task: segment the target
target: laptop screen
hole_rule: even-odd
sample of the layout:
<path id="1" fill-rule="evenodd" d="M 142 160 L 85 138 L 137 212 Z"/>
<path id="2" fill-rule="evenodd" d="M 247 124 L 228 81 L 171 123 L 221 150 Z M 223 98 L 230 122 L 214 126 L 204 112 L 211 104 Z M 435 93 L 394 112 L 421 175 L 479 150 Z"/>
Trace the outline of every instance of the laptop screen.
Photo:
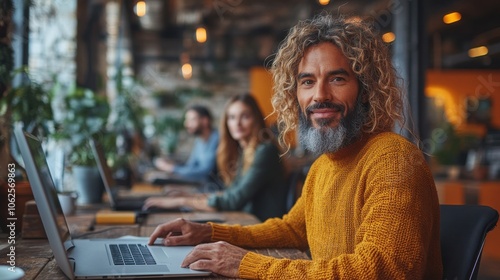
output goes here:
<path id="1" fill-rule="evenodd" d="M 59 202 L 56 189 L 40 141 L 35 137 L 28 133 L 24 132 L 20 126 L 16 126 L 14 130 L 15 137 L 22 155 L 28 177 L 46 234 L 57 262 L 65 274 L 72 279 L 73 271 L 66 254 L 67 250 L 74 246 L 66 220 Z"/>
<path id="2" fill-rule="evenodd" d="M 33 137 L 26 135 L 28 146 L 33 157 L 34 165 L 40 177 L 41 182 L 43 187 L 45 188 L 45 192 L 51 208 L 51 212 L 56 214 L 56 219 L 60 235 L 65 242 L 70 236 L 69 229 L 63 214 L 62 208 L 59 202 L 57 193 L 46 159 L 45 155 L 39 141 Z"/>
<path id="3" fill-rule="evenodd" d="M 114 177 L 113 179 L 112 171 L 108 165 L 106 161 L 105 153 L 101 144 L 95 139 L 91 138 L 89 142 L 94 156 L 105 187 L 110 202 L 112 207 L 114 207 L 116 203 L 115 198 L 115 193 L 113 190 L 114 187 L 116 187 Z"/>

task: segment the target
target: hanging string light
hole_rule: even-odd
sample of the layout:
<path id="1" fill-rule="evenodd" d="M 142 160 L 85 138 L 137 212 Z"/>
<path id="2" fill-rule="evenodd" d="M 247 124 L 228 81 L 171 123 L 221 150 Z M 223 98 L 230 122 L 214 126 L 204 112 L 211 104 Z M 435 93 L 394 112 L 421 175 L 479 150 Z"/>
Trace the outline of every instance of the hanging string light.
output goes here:
<path id="1" fill-rule="evenodd" d="M 134 9 L 134 11 L 138 17 L 141 17 L 145 15 L 146 14 L 147 6 L 145 1 L 138 1 L 135 6 Z"/>
<path id="2" fill-rule="evenodd" d="M 192 76 L 192 67 L 190 63 L 186 63 L 182 65 L 181 69 L 182 75 L 185 80 L 189 80 Z"/>
<path id="3" fill-rule="evenodd" d="M 461 20 L 461 14 L 458 12 L 452 12 L 450 13 L 449 13 L 444 16 L 443 17 L 443 22 L 447 24 L 449 24 L 457 22 Z"/>
<path id="4" fill-rule="evenodd" d="M 386 43 L 390 43 L 394 41 L 395 39 L 396 38 L 394 33 L 392 32 L 387 32 L 382 35 L 382 40 Z"/>
<path id="5" fill-rule="evenodd" d="M 202 43 L 206 42 L 207 40 L 207 32 L 205 28 L 203 27 L 198 27 L 196 30 L 196 38 L 197 42 Z"/>
<path id="6" fill-rule="evenodd" d="M 478 47 L 477 47 L 469 49 L 468 53 L 469 57 L 473 58 L 476 57 L 484 56 L 488 54 L 488 48 L 485 46 L 480 46 Z"/>

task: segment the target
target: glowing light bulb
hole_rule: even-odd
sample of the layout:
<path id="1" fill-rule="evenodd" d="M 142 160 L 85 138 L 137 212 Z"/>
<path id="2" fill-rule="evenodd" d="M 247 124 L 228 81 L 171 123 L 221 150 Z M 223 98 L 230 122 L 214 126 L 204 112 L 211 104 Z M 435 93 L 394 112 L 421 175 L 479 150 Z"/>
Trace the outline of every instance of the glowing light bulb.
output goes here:
<path id="1" fill-rule="evenodd" d="M 207 32 L 205 28 L 201 27 L 200 27 L 196 29 L 196 38 L 197 42 L 202 43 L 206 42 L 207 40 Z"/>
<path id="2" fill-rule="evenodd" d="M 386 43 L 390 43 L 394 41 L 396 37 L 394 33 L 392 32 L 388 32 L 382 35 L 382 40 Z"/>
<path id="3" fill-rule="evenodd" d="M 147 6 L 145 1 L 138 1 L 135 6 L 134 10 L 137 16 L 140 17 L 144 16 L 146 13 Z"/>
<path id="4" fill-rule="evenodd" d="M 182 65 L 181 70 L 183 78 L 187 80 L 191 78 L 192 76 L 192 68 L 191 64 L 187 63 L 186 63 Z"/>
<path id="5" fill-rule="evenodd" d="M 461 14 L 457 12 L 451 12 L 453 13 L 449 13 L 444 16 L 443 17 L 443 22 L 447 24 L 449 24 L 460 21 L 461 19 Z"/>
<path id="6" fill-rule="evenodd" d="M 485 46 L 481 46 L 477 47 L 474 48 L 470 49 L 469 49 L 468 53 L 469 57 L 473 58 L 475 57 L 484 56 L 488 54 L 488 48 Z"/>

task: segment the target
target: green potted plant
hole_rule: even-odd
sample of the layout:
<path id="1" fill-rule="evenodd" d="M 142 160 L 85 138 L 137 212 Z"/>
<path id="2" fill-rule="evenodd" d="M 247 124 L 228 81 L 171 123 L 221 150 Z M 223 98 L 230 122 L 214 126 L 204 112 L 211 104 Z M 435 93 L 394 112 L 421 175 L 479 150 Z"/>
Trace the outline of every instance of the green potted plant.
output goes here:
<path id="1" fill-rule="evenodd" d="M 0 101 L 0 116 L 2 116 L 9 119 L 10 123 L 21 122 L 25 130 L 38 136 L 47 136 L 50 132 L 51 128 L 53 125 L 53 112 L 51 104 L 52 98 L 50 91 L 44 88 L 44 86 L 36 82 L 30 78 L 27 69 L 24 68 L 17 71 L 17 74 L 25 76 L 24 82 L 18 86 L 7 90 L 6 94 Z"/>
<path id="2" fill-rule="evenodd" d="M 37 83 L 30 79 L 24 69 L 17 72 L 27 77 L 22 84 L 14 88 L 9 87 L 0 100 L 0 122 L 2 125 L 0 136 L 0 146 L 5 146 L 5 154 L 2 155 L 4 161 L 10 166 L 14 166 L 16 185 L 16 209 L 18 209 L 21 216 L 24 211 L 24 202 L 34 199 L 30 185 L 25 174 L 23 161 L 14 138 L 11 133 L 14 124 L 21 124 L 25 130 L 42 138 L 46 137 L 49 133 L 53 118 L 51 103 L 51 95 L 42 85 Z M 0 178 L 0 198 L 7 199 L 7 188 L 3 186 L 2 181 L 7 181 L 6 178 Z M 21 226 L 16 230 L 21 231 Z"/>
<path id="3" fill-rule="evenodd" d="M 4 97 L 0 99 L 0 117 L 2 121 L 7 127 L 5 139 L 10 140 L 8 148 L 13 160 L 23 168 L 23 163 L 22 158 L 17 148 L 17 144 L 11 134 L 13 126 L 17 123 L 21 124 L 24 130 L 34 135 L 43 139 L 47 137 L 53 127 L 53 112 L 51 104 L 52 98 L 50 91 L 46 89 L 43 85 L 38 83 L 31 79 L 26 68 L 22 68 L 14 72 L 10 79 L 15 75 L 23 75 L 23 82 L 16 87 L 10 88 L 7 90 Z M 18 174 L 20 177 L 24 174 Z M 23 172 L 19 168 L 18 171 Z"/>
<path id="4" fill-rule="evenodd" d="M 73 86 L 63 100 L 65 111 L 64 118 L 57 125 L 57 129 L 54 135 L 55 138 L 66 142 L 69 147 L 68 151 L 67 162 L 70 166 L 74 178 L 79 204 L 90 204 L 100 202 L 102 198 L 103 188 L 102 180 L 98 171 L 95 159 L 89 144 L 90 137 L 108 137 L 105 128 L 110 109 L 108 102 L 106 97 L 95 94 L 92 90 L 75 86 Z"/>
<path id="5" fill-rule="evenodd" d="M 434 158 L 440 166 L 446 170 L 447 176 L 453 179 L 457 179 L 460 175 L 465 164 L 466 153 L 472 148 L 476 147 L 479 142 L 479 138 L 475 135 L 459 133 L 451 123 L 445 122 L 441 127 L 443 135 L 447 137 L 441 142 L 437 143 L 436 148 L 433 153 Z"/>
<path id="6" fill-rule="evenodd" d="M 133 146 L 145 143 L 144 126 L 145 128 L 144 120 L 147 110 L 142 106 L 140 91 L 142 86 L 140 82 L 129 76 L 125 76 L 122 67 L 119 67 L 116 74 L 113 79 L 116 90 L 116 96 L 110 104 L 111 108 L 111 112 L 108 124 L 108 131 L 115 137 L 110 137 L 104 145 L 108 145 L 109 149 L 107 154 L 108 162 L 114 173 L 115 181 L 118 185 L 131 187 L 133 182 L 133 169 L 131 166 L 137 163 L 137 159 L 141 155 L 135 155 L 133 151 Z"/>
<path id="7" fill-rule="evenodd" d="M 12 19 L 14 8 L 14 2 L 11 0 L 0 0 L 0 166 L 2 166 L 0 173 L 0 200 L 3 202 L 7 201 L 8 193 L 7 183 L 10 175 L 15 175 L 16 185 L 16 213 L 19 217 L 23 216 L 26 201 L 34 199 L 30 185 L 16 161 L 20 162 L 20 156 L 16 149 L 11 154 L 11 146 L 15 141 L 11 135 L 13 121 L 21 121 L 25 122 L 25 126 L 36 127 L 40 120 L 41 116 L 36 116 L 32 119 L 25 118 L 26 107 L 19 106 L 19 104 L 24 103 L 29 107 L 37 101 L 31 98 L 24 100 L 17 97 L 21 92 L 17 89 L 12 89 L 12 77 L 15 66 L 14 59 L 14 51 L 11 44 L 13 26 Z M 49 112 L 51 106 L 47 106 L 48 96 L 44 95 L 37 95 L 37 97 L 43 97 L 42 103 L 37 104 L 37 108 L 45 112 Z M 39 92 L 40 87 L 35 84 L 28 84 L 28 90 L 21 93 L 33 97 L 32 92 Z M 1 203 L 0 212 L 0 219 L 6 222 L 7 208 L 7 203 Z M 7 232 L 6 223 L 0 223 L 2 231 Z M 7 167 L 11 166 L 15 163 L 14 173 L 11 173 Z M 16 227 L 16 232 L 21 232 L 22 228 L 22 224 Z"/>
<path id="8" fill-rule="evenodd" d="M 10 43 L 11 22 L 12 14 L 14 9 L 14 5 L 12 0 L 0 0 L 0 67 L 0 99 L 8 88 L 10 84 L 11 80 L 11 73 L 14 68 L 14 64 L 13 51 L 12 47 Z"/>

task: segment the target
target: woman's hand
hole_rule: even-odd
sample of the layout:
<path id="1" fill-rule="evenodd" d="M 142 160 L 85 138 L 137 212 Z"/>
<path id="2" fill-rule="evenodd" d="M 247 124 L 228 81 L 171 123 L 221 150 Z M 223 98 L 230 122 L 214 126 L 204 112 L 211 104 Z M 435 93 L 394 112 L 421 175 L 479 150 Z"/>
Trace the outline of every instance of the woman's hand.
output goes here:
<path id="1" fill-rule="evenodd" d="M 184 267 L 188 267 L 194 270 L 205 270 L 228 277 L 237 278 L 239 275 L 239 267 L 243 257 L 249 252 L 243 249 L 222 241 L 218 242 L 198 245 L 186 257 L 181 266 Z"/>
<path id="2" fill-rule="evenodd" d="M 163 158 L 158 158 L 154 160 L 154 164 L 157 169 L 170 173 L 172 173 L 174 169 L 175 165 L 170 161 L 167 160 Z"/>
<path id="3" fill-rule="evenodd" d="M 150 197 L 144 201 L 143 210 L 147 210 L 148 208 L 155 207 L 169 209 L 179 208 L 186 205 L 186 199 L 183 197 Z"/>
<path id="4" fill-rule="evenodd" d="M 143 210 L 147 210 L 148 208 L 155 207 L 169 209 L 181 208 L 185 207 L 199 211 L 209 212 L 213 212 L 218 209 L 208 206 L 207 197 L 203 194 L 198 195 L 181 196 L 167 197 L 151 197 L 145 200 L 143 207 Z"/>
<path id="5" fill-rule="evenodd" d="M 181 218 L 175 220 L 158 226 L 151 235 L 149 241 L 149 245 L 153 245 L 157 238 L 163 238 L 163 245 L 169 246 L 184 245 L 196 245 L 201 243 L 210 242 L 212 234 L 212 226 L 208 224 L 197 223 L 195 222 L 191 222 Z"/>

